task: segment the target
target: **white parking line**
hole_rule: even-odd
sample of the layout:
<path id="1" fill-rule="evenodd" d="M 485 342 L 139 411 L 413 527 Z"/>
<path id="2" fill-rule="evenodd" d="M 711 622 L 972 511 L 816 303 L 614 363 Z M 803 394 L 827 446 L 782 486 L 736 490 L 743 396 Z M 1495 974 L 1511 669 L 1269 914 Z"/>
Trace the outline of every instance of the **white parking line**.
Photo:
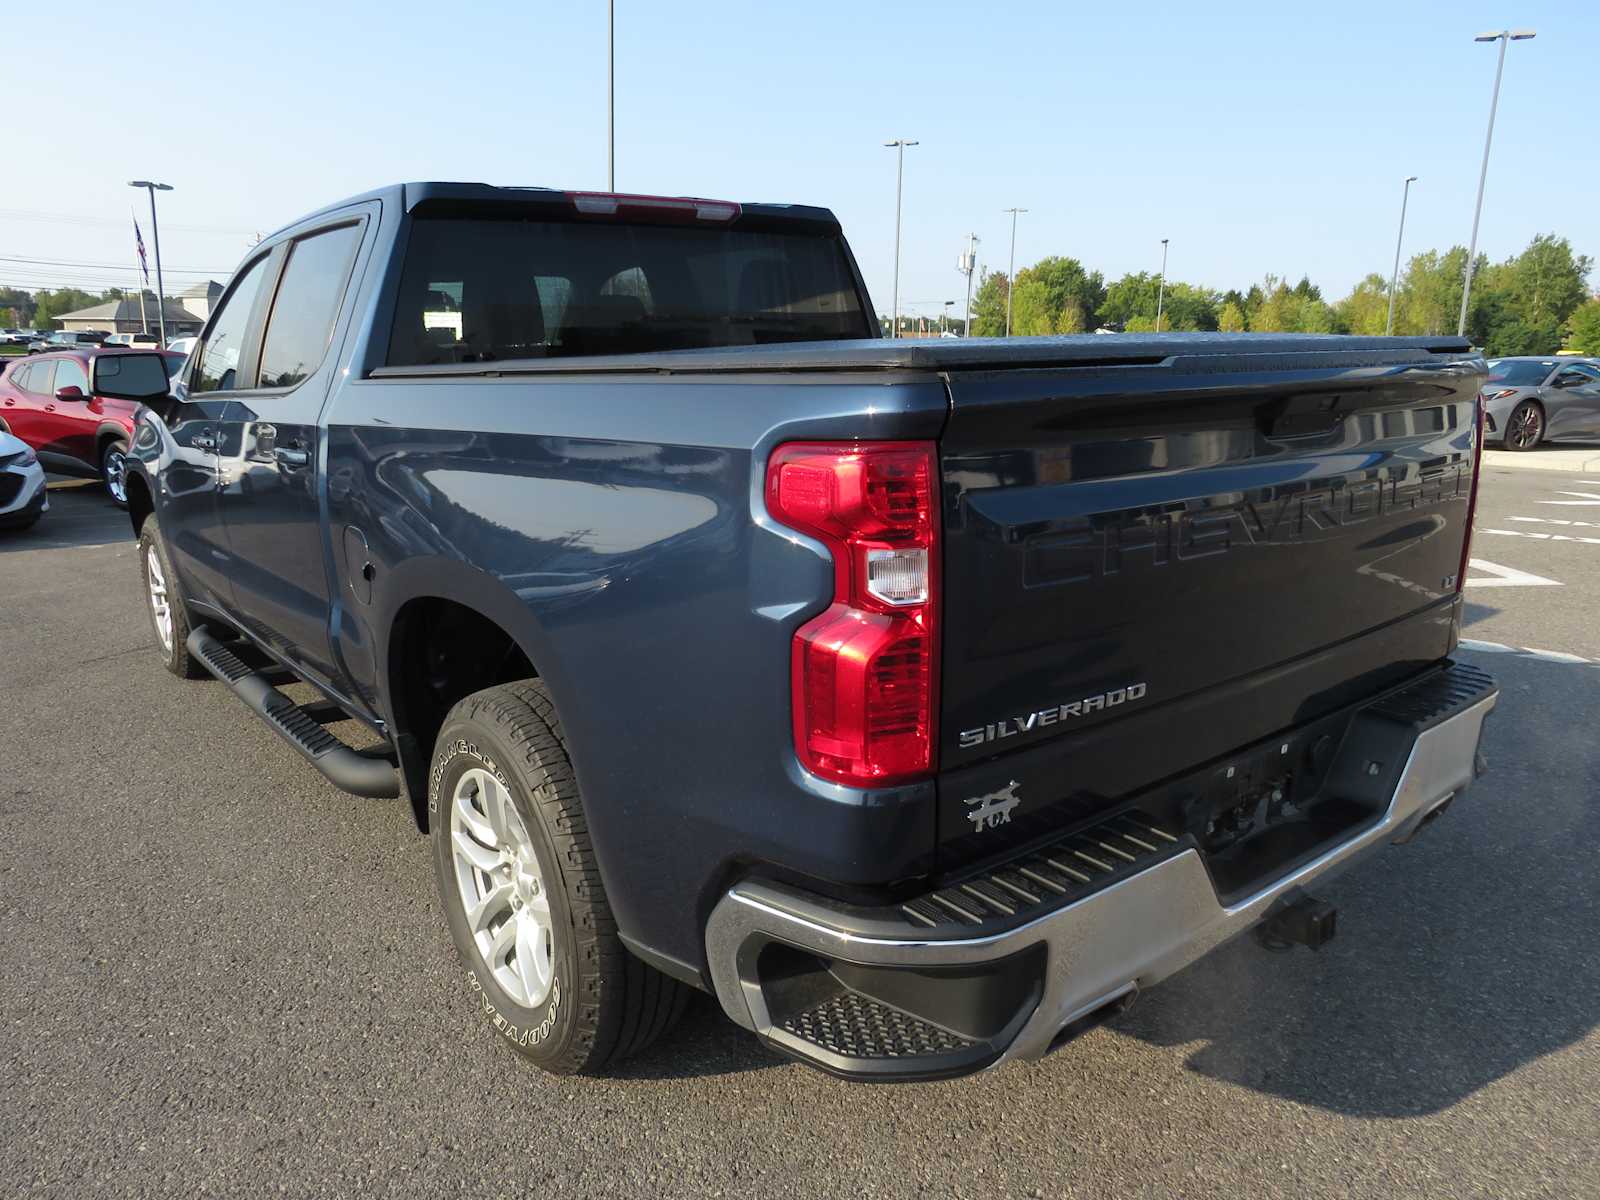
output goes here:
<path id="1" fill-rule="evenodd" d="M 1600 537 L 1593 537 L 1531 531 L 1510 530 L 1491 528 L 1481 528 L 1474 532 L 1546 541 L 1579 543 L 1600 545 Z"/>
<path id="2" fill-rule="evenodd" d="M 1529 517 L 1525 516 L 1512 516 L 1507 519 L 1516 522 L 1548 524 L 1566 527 L 1600 528 L 1600 522 L 1566 519 Z"/>
<path id="3" fill-rule="evenodd" d="M 1571 665 L 1600 665 L 1595 660 L 1564 652 L 1513 646 L 1495 642 L 1463 639 L 1458 643 L 1461 649 L 1484 653 L 1508 653 L 1549 662 Z"/>
<path id="4" fill-rule="evenodd" d="M 1472 558 L 1468 562 L 1469 570 L 1481 573 L 1479 577 L 1470 576 L 1463 582 L 1466 587 L 1543 586 L 1561 586 L 1561 582 L 1480 559 Z"/>
<path id="5" fill-rule="evenodd" d="M 1558 500 L 1541 500 L 1536 503 L 1558 506 L 1600 506 L 1600 494 L 1561 490 L 1556 494 L 1573 497 L 1576 499 Z"/>

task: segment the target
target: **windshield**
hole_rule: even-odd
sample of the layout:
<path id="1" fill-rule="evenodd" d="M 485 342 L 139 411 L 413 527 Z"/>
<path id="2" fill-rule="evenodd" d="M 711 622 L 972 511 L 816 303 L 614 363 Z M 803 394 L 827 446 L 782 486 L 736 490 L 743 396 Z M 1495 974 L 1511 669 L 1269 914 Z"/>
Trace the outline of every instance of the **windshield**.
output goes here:
<path id="1" fill-rule="evenodd" d="M 417 219 L 410 238 L 387 362 L 403 365 L 640 352 L 875 336 L 837 234 L 714 227 L 426 217 Z"/>
<path id="2" fill-rule="evenodd" d="M 1516 386 L 1538 386 L 1557 364 L 1552 360 L 1506 359 L 1490 361 L 1488 382 Z"/>

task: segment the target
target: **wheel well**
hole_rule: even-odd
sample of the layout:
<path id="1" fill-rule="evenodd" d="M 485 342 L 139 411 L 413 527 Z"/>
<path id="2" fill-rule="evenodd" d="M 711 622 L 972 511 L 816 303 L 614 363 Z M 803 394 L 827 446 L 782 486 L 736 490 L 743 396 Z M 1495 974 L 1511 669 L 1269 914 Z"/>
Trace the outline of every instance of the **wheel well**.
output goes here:
<path id="1" fill-rule="evenodd" d="M 127 472 L 124 481 L 127 499 L 127 511 L 132 524 L 135 537 L 139 535 L 143 524 L 153 511 L 153 502 L 146 482 L 143 476 L 135 472 Z"/>
<path id="2" fill-rule="evenodd" d="M 463 604 L 437 597 L 418 597 L 407 602 L 396 615 L 388 645 L 388 687 L 394 742 L 399 753 L 402 773 L 419 828 L 427 830 L 427 774 L 437 736 L 450 707 L 468 695 L 494 685 L 536 677 L 537 671 L 516 641 L 493 621 Z"/>

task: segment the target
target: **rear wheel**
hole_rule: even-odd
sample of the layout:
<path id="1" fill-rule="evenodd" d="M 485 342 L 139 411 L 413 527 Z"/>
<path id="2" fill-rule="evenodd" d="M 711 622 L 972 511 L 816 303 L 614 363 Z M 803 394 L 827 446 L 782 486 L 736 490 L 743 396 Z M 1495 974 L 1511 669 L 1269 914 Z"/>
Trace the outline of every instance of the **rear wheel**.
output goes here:
<path id="1" fill-rule="evenodd" d="M 580 795 L 553 704 L 540 681 L 530 680 L 485 689 L 460 701 L 448 714 L 436 744 L 429 784 L 428 807 L 437 882 L 453 941 L 464 964 L 476 1005 L 503 1039 L 541 1068 L 556 1074 L 594 1074 L 654 1041 L 678 1018 L 689 990 L 640 961 L 623 946 L 606 898 Z"/>
<path id="2" fill-rule="evenodd" d="M 1522 451 L 1533 449 L 1541 442 L 1544 434 L 1544 413 L 1542 407 L 1534 400 L 1523 400 L 1513 409 L 1507 420 L 1505 443 L 1508 449 Z"/>
<path id="3" fill-rule="evenodd" d="M 181 678 L 196 679 L 209 675 L 201 663 L 189 654 L 185 644 L 192 628 L 154 516 L 146 519 L 140 529 L 138 540 L 141 580 L 147 608 L 157 640 L 157 648 L 168 671 Z"/>
<path id="4" fill-rule="evenodd" d="M 126 462 L 127 446 L 125 442 L 114 440 L 106 443 L 102 450 L 101 461 L 101 477 L 107 494 L 120 507 L 127 508 L 126 474 Z"/>

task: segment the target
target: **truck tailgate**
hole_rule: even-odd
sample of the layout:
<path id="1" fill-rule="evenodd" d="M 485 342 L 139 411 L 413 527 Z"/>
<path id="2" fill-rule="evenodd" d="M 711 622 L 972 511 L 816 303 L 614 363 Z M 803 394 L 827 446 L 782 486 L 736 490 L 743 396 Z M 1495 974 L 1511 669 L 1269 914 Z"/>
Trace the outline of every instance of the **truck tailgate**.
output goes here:
<path id="1" fill-rule="evenodd" d="M 953 410 L 941 444 L 945 542 L 941 722 L 940 838 L 943 863 L 967 862 L 1112 807 L 1129 794 L 1413 676 L 1452 649 L 1459 621 L 1458 588 L 1475 466 L 1475 402 L 1484 363 L 1469 353 L 1400 346 L 1393 349 L 1175 354 L 1155 361 L 946 372 Z"/>

